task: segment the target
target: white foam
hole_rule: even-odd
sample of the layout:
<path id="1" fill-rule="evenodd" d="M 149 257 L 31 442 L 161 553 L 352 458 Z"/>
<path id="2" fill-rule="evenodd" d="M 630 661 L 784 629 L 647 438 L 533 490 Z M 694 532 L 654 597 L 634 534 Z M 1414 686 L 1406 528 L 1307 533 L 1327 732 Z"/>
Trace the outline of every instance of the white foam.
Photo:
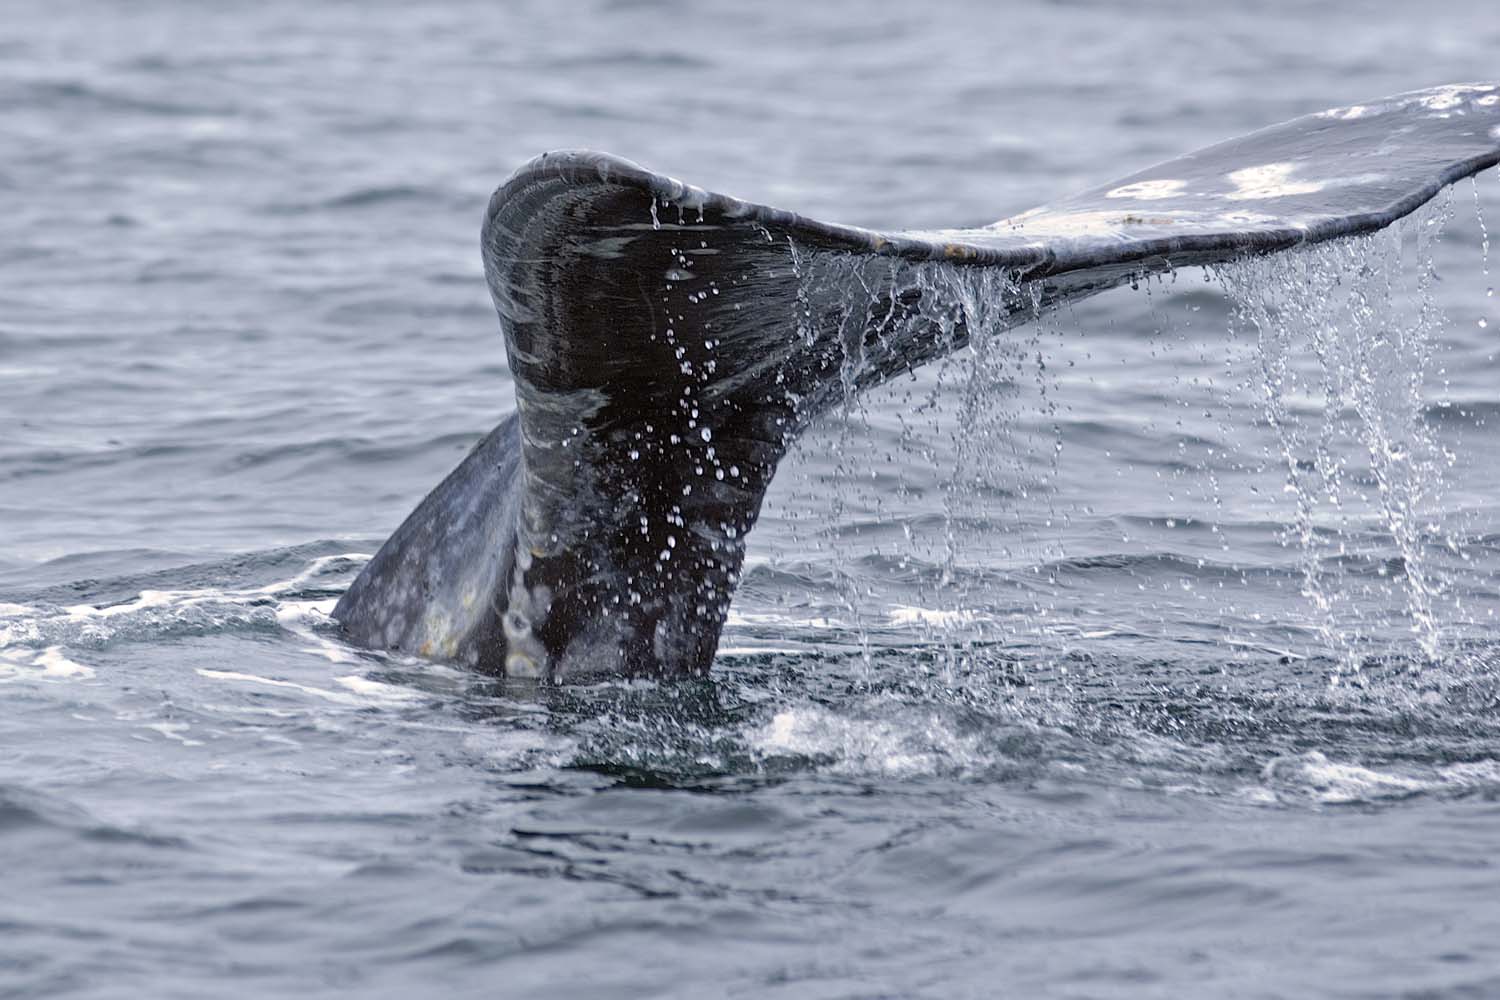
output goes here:
<path id="1" fill-rule="evenodd" d="M 86 604 L 71 605 L 61 609 L 67 618 L 82 621 L 108 619 L 159 608 L 200 606 L 206 603 L 247 601 L 294 591 L 338 561 L 347 561 L 358 566 L 372 557 L 363 553 L 343 553 L 315 558 L 305 568 L 289 579 L 247 589 L 214 588 L 171 590 L 142 590 L 131 600 L 103 607 Z M 290 601 L 279 604 L 275 612 L 279 621 L 295 621 L 320 615 L 326 618 L 337 602 L 336 598 L 311 601 Z M 0 614 L 16 615 L 36 612 L 22 605 L 0 604 Z"/>
<path id="2" fill-rule="evenodd" d="M 208 594 L 218 592 L 166 591 L 142 590 L 134 600 L 100 608 L 89 604 L 68 606 L 63 609 L 64 615 L 69 618 L 80 621 L 112 618 L 153 608 L 170 606 L 181 603 L 197 603 L 188 599 L 189 595 Z"/>
<path id="3" fill-rule="evenodd" d="M 298 623 L 310 621 L 318 622 L 327 620 L 337 603 L 337 597 L 318 601 L 291 601 L 281 602 L 276 609 L 276 617 L 280 623 Z"/>
<path id="4" fill-rule="evenodd" d="M 295 600 L 285 597 L 336 564 L 359 565 L 371 557 L 362 553 L 346 553 L 314 559 L 289 579 L 251 588 L 220 588 L 143 590 L 128 600 L 102 607 L 82 603 L 63 607 L 0 603 L 0 649 L 19 646 L 34 649 L 47 645 L 53 650 L 46 662 L 35 663 L 31 652 L 9 655 L 4 666 L 5 677 L 17 677 L 23 668 L 38 666 L 49 676 L 84 676 L 87 667 L 57 658 L 59 645 L 81 639 L 92 645 L 123 636 L 149 635 L 183 621 L 195 626 L 222 624 L 229 626 L 259 625 L 269 619 L 306 642 L 302 650 L 333 663 L 354 666 L 369 660 L 338 640 L 321 633 L 318 627 L 327 624 L 337 599 Z"/>
<path id="5" fill-rule="evenodd" d="M 69 659 L 63 655 L 63 647 L 54 645 L 48 647 L 34 656 L 33 663 L 43 668 L 44 676 L 62 678 L 87 678 L 95 676 L 95 671 L 91 668 Z"/>
<path id="6" fill-rule="evenodd" d="M 827 617 L 800 618 L 777 613 L 746 613 L 738 612 L 731 608 L 726 617 L 725 626 L 766 626 L 805 627 L 819 629 L 845 628 L 846 624 Z"/>
<path id="7" fill-rule="evenodd" d="M 912 606 L 893 605 L 888 612 L 889 620 L 895 625 L 906 625 L 917 624 L 941 628 L 949 628 L 972 623 L 980 617 L 973 610 L 959 609 L 946 610 L 936 609 L 928 609 Z"/>
<path id="8" fill-rule="evenodd" d="M 62 645 L 52 645 L 40 651 L 20 650 L 0 651 L 0 682 L 12 680 L 33 679 L 67 680 L 72 679 L 87 679 L 96 676 L 93 668 L 73 661 L 64 655 Z"/>
<path id="9" fill-rule="evenodd" d="M 544 730 L 525 728 L 506 728 L 480 734 L 470 734 L 462 738 L 462 744 L 466 751 L 482 755 L 492 767 L 512 772 L 509 780 L 516 780 L 515 770 L 522 767 L 545 768 L 567 767 L 577 756 L 580 744 L 573 738 Z"/>
<path id="10" fill-rule="evenodd" d="M 1235 793 L 1238 798 L 1256 805 L 1275 805 L 1280 801 L 1274 792 L 1261 786 L 1246 786 Z"/>
<path id="11" fill-rule="evenodd" d="M 1456 763 L 1442 768 L 1439 773 L 1445 783 L 1461 788 L 1473 788 L 1477 787 L 1488 788 L 1500 786 L 1500 761 L 1489 759 Z"/>
<path id="12" fill-rule="evenodd" d="M 939 719 L 924 714 L 917 719 L 908 711 L 889 718 L 864 718 L 840 716 L 818 706 L 807 705 L 784 709 L 746 735 L 751 746 L 760 753 L 774 756 L 787 754 L 832 758 L 831 769 L 840 773 L 906 778 L 947 772 L 986 760 L 977 736 L 960 736 Z"/>
<path id="13" fill-rule="evenodd" d="M 360 553 L 341 553 L 334 555 L 317 557 L 303 570 L 290 579 L 266 585 L 251 592 L 262 594 L 278 594 L 297 589 L 326 570 L 329 565 L 342 560 L 361 566 L 372 558 L 374 554 Z M 330 606 L 337 600 L 328 602 Z"/>
<path id="14" fill-rule="evenodd" d="M 295 682 L 232 671 L 226 671 L 198 668 L 195 673 L 208 679 L 261 685 L 300 692 L 324 700 L 342 705 L 363 706 L 381 702 L 404 702 L 412 700 L 418 696 L 390 685 L 355 677 L 336 678 L 335 682 L 352 692 L 347 693 Z"/>
<path id="15" fill-rule="evenodd" d="M 336 683 L 357 694 L 373 700 L 392 702 L 406 702 L 417 700 L 419 696 L 414 692 L 398 686 L 355 675 L 347 675 L 333 678 Z"/>
<path id="16" fill-rule="evenodd" d="M 1297 756 L 1276 758 L 1263 768 L 1263 780 L 1267 785 L 1308 796 L 1319 802 L 1329 804 L 1345 804 L 1406 798 L 1434 787 L 1434 783 L 1402 775 L 1384 772 L 1356 764 L 1331 761 L 1320 751 L 1310 751 Z"/>
<path id="17" fill-rule="evenodd" d="M 158 723 L 146 724 L 143 728 L 154 731 L 185 746 L 200 746 L 204 745 L 203 741 L 187 737 L 183 734 L 190 730 L 190 725 L 186 723 L 175 723 L 162 722 Z"/>

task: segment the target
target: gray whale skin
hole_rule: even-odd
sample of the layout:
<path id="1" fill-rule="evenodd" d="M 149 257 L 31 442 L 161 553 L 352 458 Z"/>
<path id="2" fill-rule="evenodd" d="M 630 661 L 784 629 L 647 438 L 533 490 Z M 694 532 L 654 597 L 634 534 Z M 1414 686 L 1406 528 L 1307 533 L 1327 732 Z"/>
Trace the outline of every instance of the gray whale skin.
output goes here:
<path id="1" fill-rule="evenodd" d="M 1020 324 L 1045 309 L 1151 272 L 1272 252 L 1388 226 L 1454 182 L 1500 161 L 1500 84 L 1443 86 L 1313 114 L 1236 138 L 983 228 L 887 233 L 831 224 L 699 189 L 603 153 L 550 152 L 524 165 L 492 195 L 482 228 L 481 249 L 515 384 L 516 407 L 408 517 L 362 571 L 332 612 L 353 642 L 508 675 L 551 680 L 702 673 L 710 668 L 753 525 L 776 466 L 800 431 L 848 392 L 866 388 L 965 345 L 963 319 L 945 323 L 931 283 L 915 279 L 935 262 L 1005 270 L 1007 298 L 996 311 Z"/>

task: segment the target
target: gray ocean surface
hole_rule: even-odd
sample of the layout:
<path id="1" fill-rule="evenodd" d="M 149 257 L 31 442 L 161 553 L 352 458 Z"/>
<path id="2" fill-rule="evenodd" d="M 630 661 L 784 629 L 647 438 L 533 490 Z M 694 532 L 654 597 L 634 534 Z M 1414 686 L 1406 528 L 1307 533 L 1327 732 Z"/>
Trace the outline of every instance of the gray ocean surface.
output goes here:
<path id="1" fill-rule="evenodd" d="M 1500 77 L 1500 16 L 1492 2 L 1025 3 L 203 3 L 6 0 L 0 60 L 0 996 L 883 998 L 1500 997 L 1500 478 L 1497 253 L 1500 177 L 1487 170 L 1390 235 L 1213 273 L 1189 271 L 1111 292 L 848 403 L 785 462 L 760 521 L 711 679 L 544 689 L 348 646 L 326 613 L 405 513 L 513 406 L 503 343 L 483 279 L 476 236 L 489 193 L 520 163 L 552 147 L 602 148 L 700 185 L 836 221 L 892 229 L 981 224 L 1215 141 L 1312 111 L 1435 84 Z"/>

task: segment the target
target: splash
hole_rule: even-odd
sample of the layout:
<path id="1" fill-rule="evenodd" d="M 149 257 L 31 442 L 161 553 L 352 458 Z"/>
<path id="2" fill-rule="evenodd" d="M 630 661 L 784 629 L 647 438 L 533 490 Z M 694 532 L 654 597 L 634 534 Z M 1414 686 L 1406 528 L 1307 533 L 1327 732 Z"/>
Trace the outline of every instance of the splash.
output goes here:
<path id="1" fill-rule="evenodd" d="M 1154 617 L 1161 642 L 1212 640 L 1225 662 L 1264 655 L 1323 663 L 1335 684 L 1363 678 L 1373 661 L 1416 670 L 1459 655 L 1470 626 L 1463 605 L 1461 514 L 1444 511 L 1455 446 L 1434 432 L 1429 395 L 1442 371 L 1433 359 L 1444 318 L 1436 305 L 1433 245 L 1452 209 L 1442 201 L 1384 232 L 1216 267 L 1202 276 L 1227 294 L 1231 337 L 1187 319 L 1212 292 L 1182 287 L 1175 272 L 1130 282 L 1146 298 L 1149 362 L 1164 374 L 1158 401 L 1170 417 L 1096 408 L 1087 420 L 1072 419 L 1078 389 L 1104 376 L 1080 344 L 1091 335 L 1062 292 L 1003 271 L 939 262 L 891 262 L 795 247 L 799 340 L 826 349 L 839 369 L 836 400 L 803 439 L 764 515 L 787 525 L 792 552 L 751 557 L 750 587 L 803 583 L 792 618 L 821 621 L 820 638 L 844 649 L 911 641 L 943 650 L 948 680 L 1020 648 L 1053 664 L 1093 634 L 1120 636 L 1117 601 L 1130 581 L 1143 593 L 1137 631 Z M 1120 470 L 1139 485 L 1145 469 L 1162 485 L 1150 517 L 1125 514 L 1147 506 L 1142 495 L 1123 507 L 1100 504 Z M 1109 465 L 1081 473 L 1064 454 L 1071 433 L 1122 440 L 1126 424 L 1133 441 L 1095 449 Z M 1301 605 L 1265 604 L 1263 588 L 1284 582 Z M 1260 538 L 1269 527 L 1290 559 L 1265 562 Z M 1078 594 L 1108 574 L 1124 578 L 1089 603 Z M 1115 530 L 1116 552 L 1100 552 L 1100 528 Z"/>
<path id="2" fill-rule="evenodd" d="M 948 634 L 946 648 L 958 661 L 995 626 L 996 617 L 971 615 L 969 586 L 977 566 L 1041 564 L 1060 550 L 1023 542 L 1017 532 L 993 529 L 1006 520 L 1018 523 L 1023 507 L 1009 501 L 1050 495 L 1049 470 L 1061 449 L 1055 420 L 1054 384 L 1042 344 L 1052 328 L 1036 322 L 1020 335 L 1014 329 L 1045 314 L 1040 286 L 1025 286 L 1006 270 L 883 259 L 794 248 L 799 340 L 805 345 L 832 344 L 839 376 L 827 415 L 802 438 L 783 484 L 768 502 L 769 516 L 786 523 L 798 554 L 818 553 L 830 608 L 851 625 L 851 639 L 869 659 L 870 637 L 883 632 L 893 619 L 864 581 L 875 564 L 911 581 L 902 606 L 923 607 L 936 615 L 907 622 L 926 634 L 932 620 L 959 618 L 974 626 Z"/>
<path id="3" fill-rule="evenodd" d="M 1432 295 L 1434 272 L 1430 248 L 1448 214 L 1444 208 L 1377 234 L 1328 243 L 1289 254 L 1249 259 L 1218 268 L 1216 274 L 1234 303 L 1236 320 L 1256 333 L 1263 415 L 1278 439 L 1285 491 L 1295 505 L 1287 540 L 1299 553 L 1304 595 L 1313 607 L 1321 639 L 1340 658 L 1336 677 L 1359 672 L 1361 648 L 1368 639 L 1360 591 L 1339 569 L 1352 556 L 1378 560 L 1387 542 L 1395 547 L 1397 560 L 1380 571 L 1396 575 L 1422 661 L 1435 662 L 1443 649 L 1445 579 L 1430 566 L 1428 546 L 1452 543 L 1437 524 L 1445 473 L 1456 457 L 1439 445 L 1424 417 L 1424 391 L 1442 318 Z"/>

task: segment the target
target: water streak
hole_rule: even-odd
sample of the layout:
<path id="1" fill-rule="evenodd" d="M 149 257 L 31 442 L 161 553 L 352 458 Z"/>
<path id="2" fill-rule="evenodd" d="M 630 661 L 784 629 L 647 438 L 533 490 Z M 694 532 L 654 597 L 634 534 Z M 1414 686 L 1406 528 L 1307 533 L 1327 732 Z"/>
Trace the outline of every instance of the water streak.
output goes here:
<path id="1" fill-rule="evenodd" d="M 1339 658 L 1341 674 L 1359 672 L 1364 629 L 1358 591 L 1337 571 L 1337 559 L 1380 545 L 1372 532 L 1382 528 L 1396 547 L 1410 628 L 1425 659 L 1436 662 L 1442 649 L 1444 580 L 1429 569 L 1425 546 L 1440 540 L 1435 517 L 1441 502 L 1444 473 L 1455 457 L 1438 445 L 1424 416 L 1424 391 L 1441 316 L 1432 297 L 1433 267 L 1429 244 L 1447 217 L 1444 208 L 1375 235 L 1330 243 L 1279 256 L 1248 259 L 1216 270 L 1236 309 L 1236 318 L 1257 333 L 1265 418 L 1278 435 L 1286 489 L 1296 506 L 1289 539 L 1300 551 L 1305 595 L 1315 609 L 1319 632 Z M 1368 463 L 1358 467 L 1340 439 L 1358 442 Z"/>

